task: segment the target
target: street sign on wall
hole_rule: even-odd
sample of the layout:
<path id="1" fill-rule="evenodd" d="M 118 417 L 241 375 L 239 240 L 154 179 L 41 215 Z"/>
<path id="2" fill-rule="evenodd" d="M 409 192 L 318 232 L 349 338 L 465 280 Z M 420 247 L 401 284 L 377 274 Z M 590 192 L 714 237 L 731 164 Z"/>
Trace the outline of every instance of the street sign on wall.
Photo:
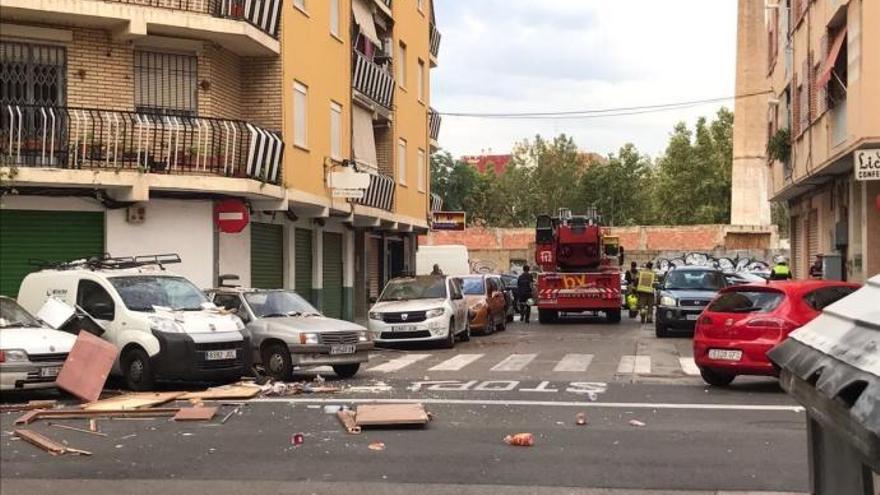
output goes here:
<path id="1" fill-rule="evenodd" d="M 860 180 L 864 181 L 871 180 L 880 180 L 880 148 L 860 150 L 855 152 L 854 169 L 856 180 Z"/>
<path id="2" fill-rule="evenodd" d="M 243 201 L 235 199 L 230 199 L 216 202 L 214 214 L 215 222 L 219 230 L 224 233 L 239 233 L 249 224 L 249 211 L 248 207 Z"/>
<path id="3" fill-rule="evenodd" d="M 466 222 L 466 216 L 465 212 L 450 212 L 436 211 L 432 213 L 431 230 L 438 231 L 461 231 L 465 230 Z"/>

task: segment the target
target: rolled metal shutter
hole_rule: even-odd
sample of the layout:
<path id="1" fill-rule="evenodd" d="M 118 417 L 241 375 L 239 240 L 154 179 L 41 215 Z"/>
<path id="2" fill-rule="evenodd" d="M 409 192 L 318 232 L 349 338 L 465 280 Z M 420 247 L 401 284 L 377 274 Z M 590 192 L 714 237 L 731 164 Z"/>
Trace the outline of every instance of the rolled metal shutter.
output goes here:
<path id="1" fill-rule="evenodd" d="M 807 220 L 807 247 L 804 260 L 804 267 L 810 267 L 817 254 L 819 254 L 819 237 L 818 214 L 817 210 L 814 209 L 809 212 Z M 806 273 L 803 275 L 806 277 Z"/>
<path id="2" fill-rule="evenodd" d="M 295 284 L 294 288 L 297 293 L 304 298 L 312 302 L 312 289 L 313 285 L 312 280 L 313 269 L 312 236 L 313 234 L 311 230 L 301 229 L 297 228 L 295 232 Z"/>
<path id="3" fill-rule="evenodd" d="M 281 225 L 257 223 L 251 223 L 251 285 L 256 288 L 271 289 L 283 288 L 284 283 L 283 266 L 283 229 Z"/>
<path id="4" fill-rule="evenodd" d="M 325 232 L 323 240 L 323 313 L 327 316 L 333 318 L 341 318 L 343 297 L 342 292 L 343 271 L 342 248 L 342 235 L 335 233 Z"/>
<path id="5" fill-rule="evenodd" d="M 16 298 L 22 278 L 39 268 L 30 264 L 28 260 L 37 260 L 55 262 L 98 256 L 104 253 L 104 244 L 105 214 L 101 212 L 49 211 L 16 210 L 0 210 L 0 294 Z"/>
<path id="6" fill-rule="evenodd" d="M 369 238 L 368 245 L 367 260 L 368 274 L 367 281 L 369 289 L 369 297 L 378 297 L 382 289 L 382 283 L 380 269 L 380 257 L 384 255 L 381 246 L 381 239 L 377 238 Z"/>
<path id="7" fill-rule="evenodd" d="M 793 277 L 800 278 L 800 257 L 803 256 L 803 248 L 801 238 L 800 217 L 796 216 L 790 218 L 790 261 Z"/>

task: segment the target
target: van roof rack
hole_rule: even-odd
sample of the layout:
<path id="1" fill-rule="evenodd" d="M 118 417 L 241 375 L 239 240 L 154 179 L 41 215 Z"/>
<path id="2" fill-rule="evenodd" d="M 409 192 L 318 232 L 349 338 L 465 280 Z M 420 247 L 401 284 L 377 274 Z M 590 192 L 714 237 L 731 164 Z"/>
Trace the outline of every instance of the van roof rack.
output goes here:
<path id="1" fill-rule="evenodd" d="M 158 254 L 123 257 L 112 257 L 106 252 L 104 255 L 64 262 L 51 262 L 40 260 L 29 260 L 29 264 L 37 266 L 43 269 L 69 270 L 76 269 L 87 269 L 91 270 L 110 269 L 124 269 L 155 265 L 164 270 L 164 265 L 169 264 L 181 263 L 181 257 L 177 254 Z"/>

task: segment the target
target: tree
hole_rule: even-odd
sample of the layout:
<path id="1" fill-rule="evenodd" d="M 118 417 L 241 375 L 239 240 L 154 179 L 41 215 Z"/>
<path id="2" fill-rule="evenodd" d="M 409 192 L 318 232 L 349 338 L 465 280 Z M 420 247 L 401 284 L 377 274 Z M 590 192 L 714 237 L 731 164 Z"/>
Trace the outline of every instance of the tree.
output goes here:
<path id="1" fill-rule="evenodd" d="M 611 154 L 605 162 L 595 163 L 587 168 L 578 184 L 581 195 L 581 204 L 595 206 L 602 214 L 607 225 L 632 225 L 649 223 L 653 215 L 650 205 L 650 189 L 652 174 L 650 157 L 640 154 L 633 144 L 629 143 L 621 147 L 617 155 Z"/>

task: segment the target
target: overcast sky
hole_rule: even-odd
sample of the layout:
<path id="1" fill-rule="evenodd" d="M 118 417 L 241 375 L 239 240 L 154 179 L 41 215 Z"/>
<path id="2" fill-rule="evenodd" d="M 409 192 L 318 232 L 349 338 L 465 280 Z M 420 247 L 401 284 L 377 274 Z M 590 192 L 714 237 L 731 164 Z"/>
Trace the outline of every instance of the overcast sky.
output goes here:
<path id="1" fill-rule="evenodd" d="M 640 106 L 734 95 L 736 32 L 736 0 L 435 0 L 437 24 L 443 36 L 438 67 L 432 72 L 432 105 L 441 112 L 505 112 L 559 111 Z M 607 154 L 629 141 L 653 156 L 663 151 L 672 126 L 681 119 L 691 123 L 700 115 L 713 115 L 720 104 L 710 104 L 693 108 L 650 114 L 582 120 L 490 120 L 444 116 L 440 137 L 441 146 L 456 156 L 482 152 L 509 153 L 514 143 L 538 134 L 549 136 L 564 132 L 573 136 L 581 149 Z"/>

